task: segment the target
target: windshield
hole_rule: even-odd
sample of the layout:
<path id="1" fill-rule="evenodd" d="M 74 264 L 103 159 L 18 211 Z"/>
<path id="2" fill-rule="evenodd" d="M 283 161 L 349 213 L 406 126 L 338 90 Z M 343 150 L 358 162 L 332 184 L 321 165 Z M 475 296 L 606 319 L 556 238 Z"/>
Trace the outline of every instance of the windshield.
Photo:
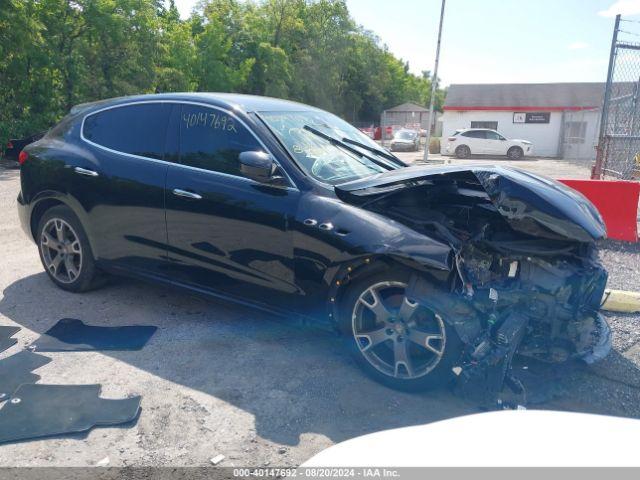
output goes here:
<path id="1" fill-rule="evenodd" d="M 396 133 L 395 136 L 396 139 L 409 140 L 413 140 L 416 136 L 416 132 L 405 130 L 401 130 Z"/>
<path id="2" fill-rule="evenodd" d="M 350 124 L 327 112 L 319 111 L 307 111 L 285 112 L 260 112 L 260 116 L 278 137 L 298 163 L 307 173 L 322 183 L 334 185 L 389 170 L 372 161 L 333 144 L 303 127 L 308 126 L 337 139 L 347 138 L 373 148 L 380 149 L 379 145 Z M 369 155 L 376 155 L 354 145 L 354 149 Z"/>

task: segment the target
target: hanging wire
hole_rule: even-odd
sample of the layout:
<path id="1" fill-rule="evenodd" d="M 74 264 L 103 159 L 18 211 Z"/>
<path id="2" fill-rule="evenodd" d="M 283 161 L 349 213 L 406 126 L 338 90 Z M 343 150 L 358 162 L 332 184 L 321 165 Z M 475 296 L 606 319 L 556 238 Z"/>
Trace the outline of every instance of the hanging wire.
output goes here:
<path id="1" fill-rule="evenodd" d="M 638 37 L 640 37 L 640 33 L 631 32 L 623 30 L 618 30 L 620 34 L 621 33 L 622 33 Z"/>

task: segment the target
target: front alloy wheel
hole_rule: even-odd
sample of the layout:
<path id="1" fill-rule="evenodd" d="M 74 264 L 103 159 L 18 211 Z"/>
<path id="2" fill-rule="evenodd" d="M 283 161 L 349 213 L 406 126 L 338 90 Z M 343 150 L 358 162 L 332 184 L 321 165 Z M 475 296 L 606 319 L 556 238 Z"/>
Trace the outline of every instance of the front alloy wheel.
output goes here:
<path id="1" fill-rule="evenodd" d="M 524 154 L 523 150 L 519 147 L 512 147 L 508 150 L 507 154 L 508 158 L 512 160 L 517 160 L 521 159 L 524 155 Z"/>
<path id="2" fill-rule="evenodd" d="M 436 367 L 442 358 L 446 341 L 446 333 L 443 320 L 440 316 L 419 308 L 418 304 L 405 295 L 407 284 L 387 281 L 373 284 L 359 296 L 352 313 L 352 328 L 355 341 L 365 359 L 375 368 L 386 375 L 400 379 L 415 379 L 426 375 Z"/>
<path id="3" fill-rule="evenodd" d="M 341 305 L 340 327 L 348 336 L 347 342 L 359 366 L 374 379 L 393 388 L 410 391 L 423 390 L 439 386 L 451 377 L 451 368 L 460 355 L 460 342 L 452 328 L 448 326 L 443 313 L 433 310 L 406 295 L 409 273 L 392 271 L 373 276 L 352 286 Z"/>

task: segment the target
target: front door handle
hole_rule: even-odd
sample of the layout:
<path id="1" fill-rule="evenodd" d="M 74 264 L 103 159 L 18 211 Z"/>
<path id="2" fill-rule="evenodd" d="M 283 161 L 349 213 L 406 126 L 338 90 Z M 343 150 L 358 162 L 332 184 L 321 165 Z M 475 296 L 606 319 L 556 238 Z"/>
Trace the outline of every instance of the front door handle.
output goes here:
<path id="1" fill-rule="evenodd" d="M 80 167 L 75 167 L 74 171 L 79 174 L 88 176 L 95 177 L 99 176 L 98 172 L 97 172 L 93 170 L 87 169 Z"/>
<path id="2" fill-rule="evenodd" d="M 198 194 L 193 192 L 180 189 L 173 189 L 173 194 L 177 196 L 184 197 L 192 199 L 198 199 L 196 200 L 202 199 L 202 196 Z"/>

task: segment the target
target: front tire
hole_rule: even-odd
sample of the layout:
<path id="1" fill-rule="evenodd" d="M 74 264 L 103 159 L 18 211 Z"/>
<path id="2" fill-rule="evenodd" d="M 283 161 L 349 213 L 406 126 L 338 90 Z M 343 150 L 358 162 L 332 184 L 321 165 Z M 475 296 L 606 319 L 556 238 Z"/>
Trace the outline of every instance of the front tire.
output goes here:
<path id="1" fill-rule="evenodd" d="M 519 160 L 523 158 L 524 154 L 523 150 L 519 147 L 512 147 L 507 151 L 507 155 L 509 159 L 514 160 Z"/>
<path id="2" fill-rule="evenodd" d="M 86 234 L 80 222 L 71 209 L 65 206 L 56 206 L 46 211 L 38 223 L 36 238 L 42 264 L 50 279 L 61 289 L 77 293 L 87 291 L 99 285 L 100 279 Z"/>
<path id="3" fill-rule="evenodd" d="M 451 369 L 461 354 L 461 343 L 453 329 L 448 324 L 443 313 L 433 311 L 407 298 L 405 294 L 411 272 L 400 269 L 392 269 L 367 277 L 353 284 L 346 293 L 340 305 L 339 317 L 340 329 L 345 335 L 345 341 L 357 364 L 373 379 L 391 388 L 406 391 L 422 391 L 442 386 L 453 377 Z"/>

